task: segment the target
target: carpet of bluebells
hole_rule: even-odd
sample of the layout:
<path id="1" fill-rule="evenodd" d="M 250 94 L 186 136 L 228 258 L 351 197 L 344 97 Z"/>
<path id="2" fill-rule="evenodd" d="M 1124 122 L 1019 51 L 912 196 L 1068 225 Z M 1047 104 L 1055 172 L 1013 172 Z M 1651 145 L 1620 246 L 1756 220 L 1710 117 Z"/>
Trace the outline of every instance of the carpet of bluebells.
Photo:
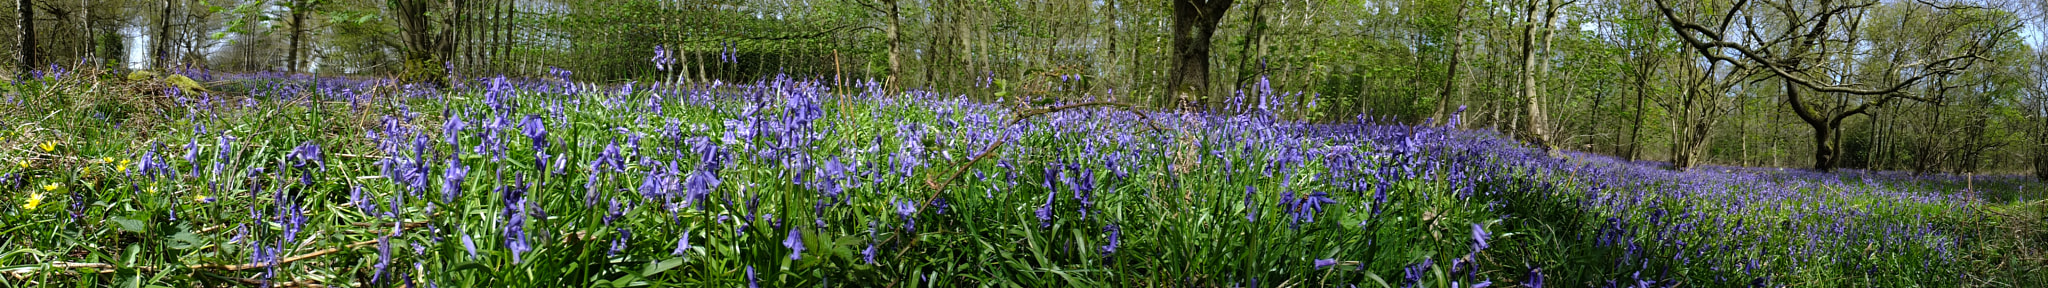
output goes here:
<path id="1" fill-rule="evenodd" d="M 1094 98 L 1036 103 L 978 102 L 931 92 L 886 93 L 870 84 L 832 90 L 818 82 L 784 77 L 743 83 L 601 85 L 569 82 L 569 71 L 541 79 L 480 78 L 440 90 L 384 80 L 192 73 L 216 91 L 120 91 L 100 85 L 101 79 L 56 71 L 18 86 L 0 106 L 0 173 L 0 287 L 90 286 L 613 287 L 645 286 L 780 287 L 1072 286 L 1149 287 L 1939 287 L 2041 283 L 2041 272 L 2015 271 L 1990 248 L 2011 246 L 1999 223 L 2034 220 L 2015 207 L 2040 201 L 2042 184 L 2021 177 L 1928 175 L 1849 170 L 1837 172 L 1707 166 L 1679 172 L 1651 163 L 1569 152 L 1557 158 L 1491 132 L 1409 125 L 1363 117 L 1333 122 L 1292 120 L 1269 88 L 1239 93 L 1217 114 L 1189 114 L 1103 105 Z"/>

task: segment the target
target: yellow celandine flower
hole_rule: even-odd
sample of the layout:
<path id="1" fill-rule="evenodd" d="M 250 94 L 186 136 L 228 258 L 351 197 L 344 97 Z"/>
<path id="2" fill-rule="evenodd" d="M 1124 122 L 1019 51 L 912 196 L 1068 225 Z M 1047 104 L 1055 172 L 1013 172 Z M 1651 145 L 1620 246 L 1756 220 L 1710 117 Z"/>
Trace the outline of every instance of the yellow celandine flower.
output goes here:
<path id="1" fill-rule="evenodd" d="M 56 141 L 50 141 L 48 142 L 43 142 L 38 146 L 47 153 L 53 152 L 56 147 Z"/>
<path id="2" fill-rule="evenodd" d="M 126 159 L 122 159 L 118 165 L 116 165 L 116 169 L 118 173 L 125 173 L 127 167 L 130 163 L 130 160 Z"/>
<path id="3" fill-rule="evenodd" d="M 113 158 L 109 157 L 103 157 L 102 162 L 105 164 L 110 164 L 114 163 Z"/>
<path id="4" fill-rule="evenodd" d="M 22 160 L 18 161 L 18 164 L 21 168 L 26 169 L 30 167 L 30 162 L 27 160 Z"/>
<path id="5" fill-rule="evenodd" d="M 53 191 L 61 187 L 61 185 L 57 183 L 51 183 L 43 186 L 41 187 L 46 191 Z"/>
<path id="6" fill-rule="evenodd" d="M 45 196 L 41 193 L 31 193 L 26 202 L 21 206 L 26 210 L 33 210 L 40 206 Z"/>

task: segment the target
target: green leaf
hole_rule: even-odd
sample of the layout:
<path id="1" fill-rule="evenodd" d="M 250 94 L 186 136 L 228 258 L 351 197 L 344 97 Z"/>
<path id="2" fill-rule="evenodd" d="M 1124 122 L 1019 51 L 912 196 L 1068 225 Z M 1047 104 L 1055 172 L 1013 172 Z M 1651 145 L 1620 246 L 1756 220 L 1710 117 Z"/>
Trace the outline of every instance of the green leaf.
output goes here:
<path id="1" fill-rule="evenodd" d="M 140 233 L 145 231 L 146 226 L 144 221 L 125 218 L 114 218 L 110 220 L 116 223 L 122 231 Z"/>
<path id="2" fill-rule="evenodd" d="M 658 262 L 652 262 L 644 269 L 640 275 L 649 276 L 656 275 L 679 266 L 684 263 L 685 258 L 681 257 L 676 257 Z"/>
<path id="3" fill-rule="evenodd" d="M 490 271 L 494 271 L 496 270 L 482 263 L 476 262 L 468 262 L 454 266 L 449 272 L 457 272 L 461 271 L 474 269 L 479 270 Z"/>
<path id="4" fill-rule="evenodd" d="M 172 243 L 169 247 L 175 249 L 184 250 L 192 248 L 200 244 L 202 242 L 195 235 L 189 231 L 181 230 L 169 237 Z"/>
<path id="5" fill-rule="evenodd" d="M 628 273 L 628 274 L 623 275 L 619 278 L 610 281 L 612 287 L 627 287 L 631 285 L 635 282 L 639 280 L 640 276 Z"/>

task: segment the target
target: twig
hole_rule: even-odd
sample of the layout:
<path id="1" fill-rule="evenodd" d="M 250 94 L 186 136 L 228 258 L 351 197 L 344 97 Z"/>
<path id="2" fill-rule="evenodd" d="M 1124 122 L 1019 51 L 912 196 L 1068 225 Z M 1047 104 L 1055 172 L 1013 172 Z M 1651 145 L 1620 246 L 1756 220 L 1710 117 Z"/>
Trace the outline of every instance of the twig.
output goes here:
<path id="1" fill-rule="evenodd" d="M 236 271 L 268 267 L 274 264 L 279 265 L 301 261 L 342 251 L 344 249 L 353 249 L 377 243 L 378 241 L 373 240 L 353 243 L 341 248 L 330 248 L 285 258 L 272 263 L 262 263 L 256 262 L 232 265 L 210 264 L 201 264 L 189 265 L 182 268 L 193 270 L 213 270 Z M 45 267 L 29 267 L 13 271 L 6 272 L 18 279 L 26 278 L 25 274 L 51 269 L 66 270 L 80 268 L 88 268 L 101 269 L 95 273 L 112 273 L 117 266 L 105 263 L 87 263 L 55 262 Z M 137 266 L 132 268 L 136 270 L 147 271 L 157 271 L 165 268 L 151 266 Z M 73 274 L 68 270 L 65 274 Z"/>
<path id="2" fill-rule="evenodd" d="M 317 288 L 324 287 L 328 287 L 323 285 L 314 283 L 308 280 L 304 280 L 300 281 L 270 282 L 268 287 L 313 287 Z M 240 283 L 250 285 L 256 285 L 260 286 L 265 284 L 265 282 L 256 279 L 242 278 L 229 278 Z"/>

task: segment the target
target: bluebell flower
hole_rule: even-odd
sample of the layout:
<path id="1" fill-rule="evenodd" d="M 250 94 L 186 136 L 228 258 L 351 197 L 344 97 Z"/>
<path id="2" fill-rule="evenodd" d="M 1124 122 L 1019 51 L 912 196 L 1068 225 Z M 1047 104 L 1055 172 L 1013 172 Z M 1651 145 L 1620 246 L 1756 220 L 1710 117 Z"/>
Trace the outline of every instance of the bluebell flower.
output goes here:
<path id="1" fill-rule="evenodd" d="M 1050 227 L 1053 214 L 1053 204 L 1056 197 L 1056 192 L 1049 191 L 1046 202 L 1035 211 L 1037 217 L 1041 222 L 1041 228 L 1045 228 Z"/>
<path id="2" fill-rule="evenodd" d="M 444 202 L 453 202 L 459 197 L 463 188 L 462 184 L 469 172 L 469 168 L 464 166 L 460 160 L 460 157 L 451 157 L 447 161 L 442 180 L 443 194 Z"/>
<path id="3" fill-rule="evenodd" d="M 374 274 L 371 282 L 380 282 L 391 264 L 391 250 L 389 236 L 382 236 L 377 243 L 378 262 L 373 265 Z M 254 261 L 254 263 L 262 263 L 268 261 Z M 259 246 L 259 255 L 262 249 Z"/>
<path id="4" fill-rule="evenodd" d="M 460 114 L 449 113 L 449 119 L 444 123 L 442 132 L 444 136 L 444 142 L 451 147 L 459 146 L 460 135 L 459 132 L 466 129 L 468 125 Z"/>
<path id="5" fill-rule="evenodd" d="M 524 196 L 526 192 L 526 186 L 522 175 L 516 177 L 517 184 L 500 188 L 505 206 L 503 213 L 507 221 L 504 231 L 506 246 L 512 252 L 515 263 L 522 262 L 521 257 L 523 253 L 531 250 L 524 229 L 527 216 L 523 209 L 526 203 Z"/>
<path id="6" fill-rule="evenodd" d="M 192 138 L 188 139 L 188 144 L 184 147 L 186 151 L 184 155 L 184 159 L 192 168 L 188 175 L 195 177 L 200 176 L 200 166 L 197 161 L 199 153 L 199 147 L 197 143 L 198 136 Z"/>
<path id="7" fill-rule="evenodd" d="M 661 45 L 657 45 L 654 49 L 654 55 L 650 60 L 656 65 L 657 71 L 667 71 L 669 67 L 667 66 L 673 61 L 669 58 L 668 51 Z"/>
<path id="8" fill-rule="evenodd" d="M 1490 246 L 1488 242 L 1492 235 L 1493 234 L 1488 231 L 1479 223 L 1471 224 L 1473 234 L 1472 239 L 1474 240 L 1473 249 L 1474 251 L 1483 250 L 1489 248 Z"/>
<path id="9" fill-rule="evenodd" d="M 1327 258 L 1323 259 L 1316 259 L 1313 264 L 1315 269 L 1322 269 L 1337 264 L 1338 261 L 1333 258 Z"/>
<path id="10" fill-rule="evenodd" d="M 1545 277 L 1542 273 L 1540 268 L 1533 268 L 1528 277 L 1523 284 L 1531 288 L 1544 288 Z M 1453 119 L 1455 119 L 1454 115 Z"/>
<path id="11" fill-rule="evenodd" d="M 825 198 L 837 199 L 843 191 L 840 181 L 846 179 L 846 171 L 849 169 L 835 157 L 827 160 L 819 176 L 819 191 L 824 193 Z"/>
<path id="12" fill-rule="evenodd" d="M 792 227 L 788 233 L 787 237 L 782 243 L 785 247 L 791 249 L 789 257 L 792 260 L 800 260 L 802 253 L 805 249 L 800 229 Z"/>
<path id="13" fill-rule="evenodd" d="M 1291 218 L 1290 226 L 1298 229 L 1299 223 L 1313 223 L 1315 215 L 1322 211 L 1324 205 L 1337 203 L 1337 201 L 1329 197 L 1327 193 L 1323 192 L 1316 192 L 1300 198 L 1294 198 L 1292 192 L 1283 193 L 1283 211 L 1290 214 Z"/>
<path id="14" fill-rule="evenodd" d="M 304 229 L 306 220 L 302 207 L 296 200 L 280 201 L 282 207 L 279 208 L 283 210 L 280 216 L 283 227 L 283 238 L 285 243 L 295 243 L 297 234 Z"/>
<path id="15" fill-rule="evenodd" d="M 1420 281 L 1424 274 L 1428 272 L 1430 268 L 1434 265 L 1432 258 L 1426 258 L 1421 262 L 1407 266 L 1403 269 L 1404 277 L 1402 287 L 1412 287 Z"/>
<path id="16" fill-rule="evenodd" d="M 1075 199 L 1080 203 L 1079 211 L 1085 220 L 1089 212 L 1089 208 L 1093 205 L 1092 194 L 1095 184 L 1095 177 L 1091 167 L 1083 171 L 1077 171 L 1070 186 L 1073 190 Z"/>
<path id="17" fill-rule="evenodd" d="M 153 145 L 142 156 L 138 157 L 136 173 L 155 180 L 159 177 L 172 178 L 176 177 L 175 172 L 170 170 L 172 168 L 160 157 L 156 153 L 157 148 Z"/>
<path id="18" fill-rule="evenodd" d="M 691 230 L 685 230 L 680 236 L 677 245 L 671 254 L 674 256 L 682 256 L 686 254 L 688 250 L 693 247 L 690 242 L 690 238 Z"/>
<path id="19" fill-rule="evenodd" d="M 547 131 L 543 119 L 538 115 L 527 115 L 521 123 L 520 132 L 525 136 L 532 140 L 532 147 L 537 151 L 543 151 L 548 148 Z"/>
<path id="20" fill-rule="evenodd" d="M 476 248 L 473 240 L 470 234 L 464 233 L 461 240 L 465 250 L 468 254 L 469 258 L 473 259 L 477 257 Z"/>
<path id="21" fill-rule="evenodd" d="M 918 212 L 919 204 L 915 201 L 906 200 L 899 202 L 893 199 L 891 201 L 895 209 L 896 214 L 907 223 L 904 226 L 907 231 L 915 231 L 915 221 L 914 214 Z"/>
<path id="22" fill-rule="evenodd" d="M 1115 253 L 1120 244 L 1121 229 L 1118 225 L 1110 224 L 1103 228 L 1106 233 L 1108 233 L 1107 240 L 1107 245 L 1101 246 L 1101 254 L 1108 255 Z"/>
<path id="23" fill-rule="evenodd" d="M 752 265 L 747 265 L 745 271 L 745 276 L 748 283 L 748 288 L 759 288 L 758 283 L 755 271 Z"/>
<path id="24" fill-rule="evenodd" d="M 1255 186 L 1247 185 L 1244 201 L 1244 205 L 1246 208 L 1246 218 L 1248 222 L 1256 222 L 1259 209 L 1255 206 L 1254 197 L 1256 191 Z"/>
<path id="25" fill-rule="evenodd" d="M 624 251 L 626 249 L 632 235 L 631 230 L 626 227 L 615 227 L 616 236 L 615 237 L 610 244 L 607 257 L 616 257 L 617 253 Z"/>
<path id="26" fill-rule="evenodd" d="M 721 182 L 714 173 L 713 171 L 700 169 L 690 175 L 685 181 L 685 185 L 687 189 L 685 197 L 687 203 L 696 203 L 701 208 L 708 199 L 709 193 L 714 190 Z"/>
<path id="27" fill-rule="evenodd" d="M 622 172 L 624 168 L 624 158 L 621 154 L 617 140 L 612 140 L 593 162 L 592 167 L 593 171 L 597 171 L 601 167 L 609 167 L 612 172 Z"/>

